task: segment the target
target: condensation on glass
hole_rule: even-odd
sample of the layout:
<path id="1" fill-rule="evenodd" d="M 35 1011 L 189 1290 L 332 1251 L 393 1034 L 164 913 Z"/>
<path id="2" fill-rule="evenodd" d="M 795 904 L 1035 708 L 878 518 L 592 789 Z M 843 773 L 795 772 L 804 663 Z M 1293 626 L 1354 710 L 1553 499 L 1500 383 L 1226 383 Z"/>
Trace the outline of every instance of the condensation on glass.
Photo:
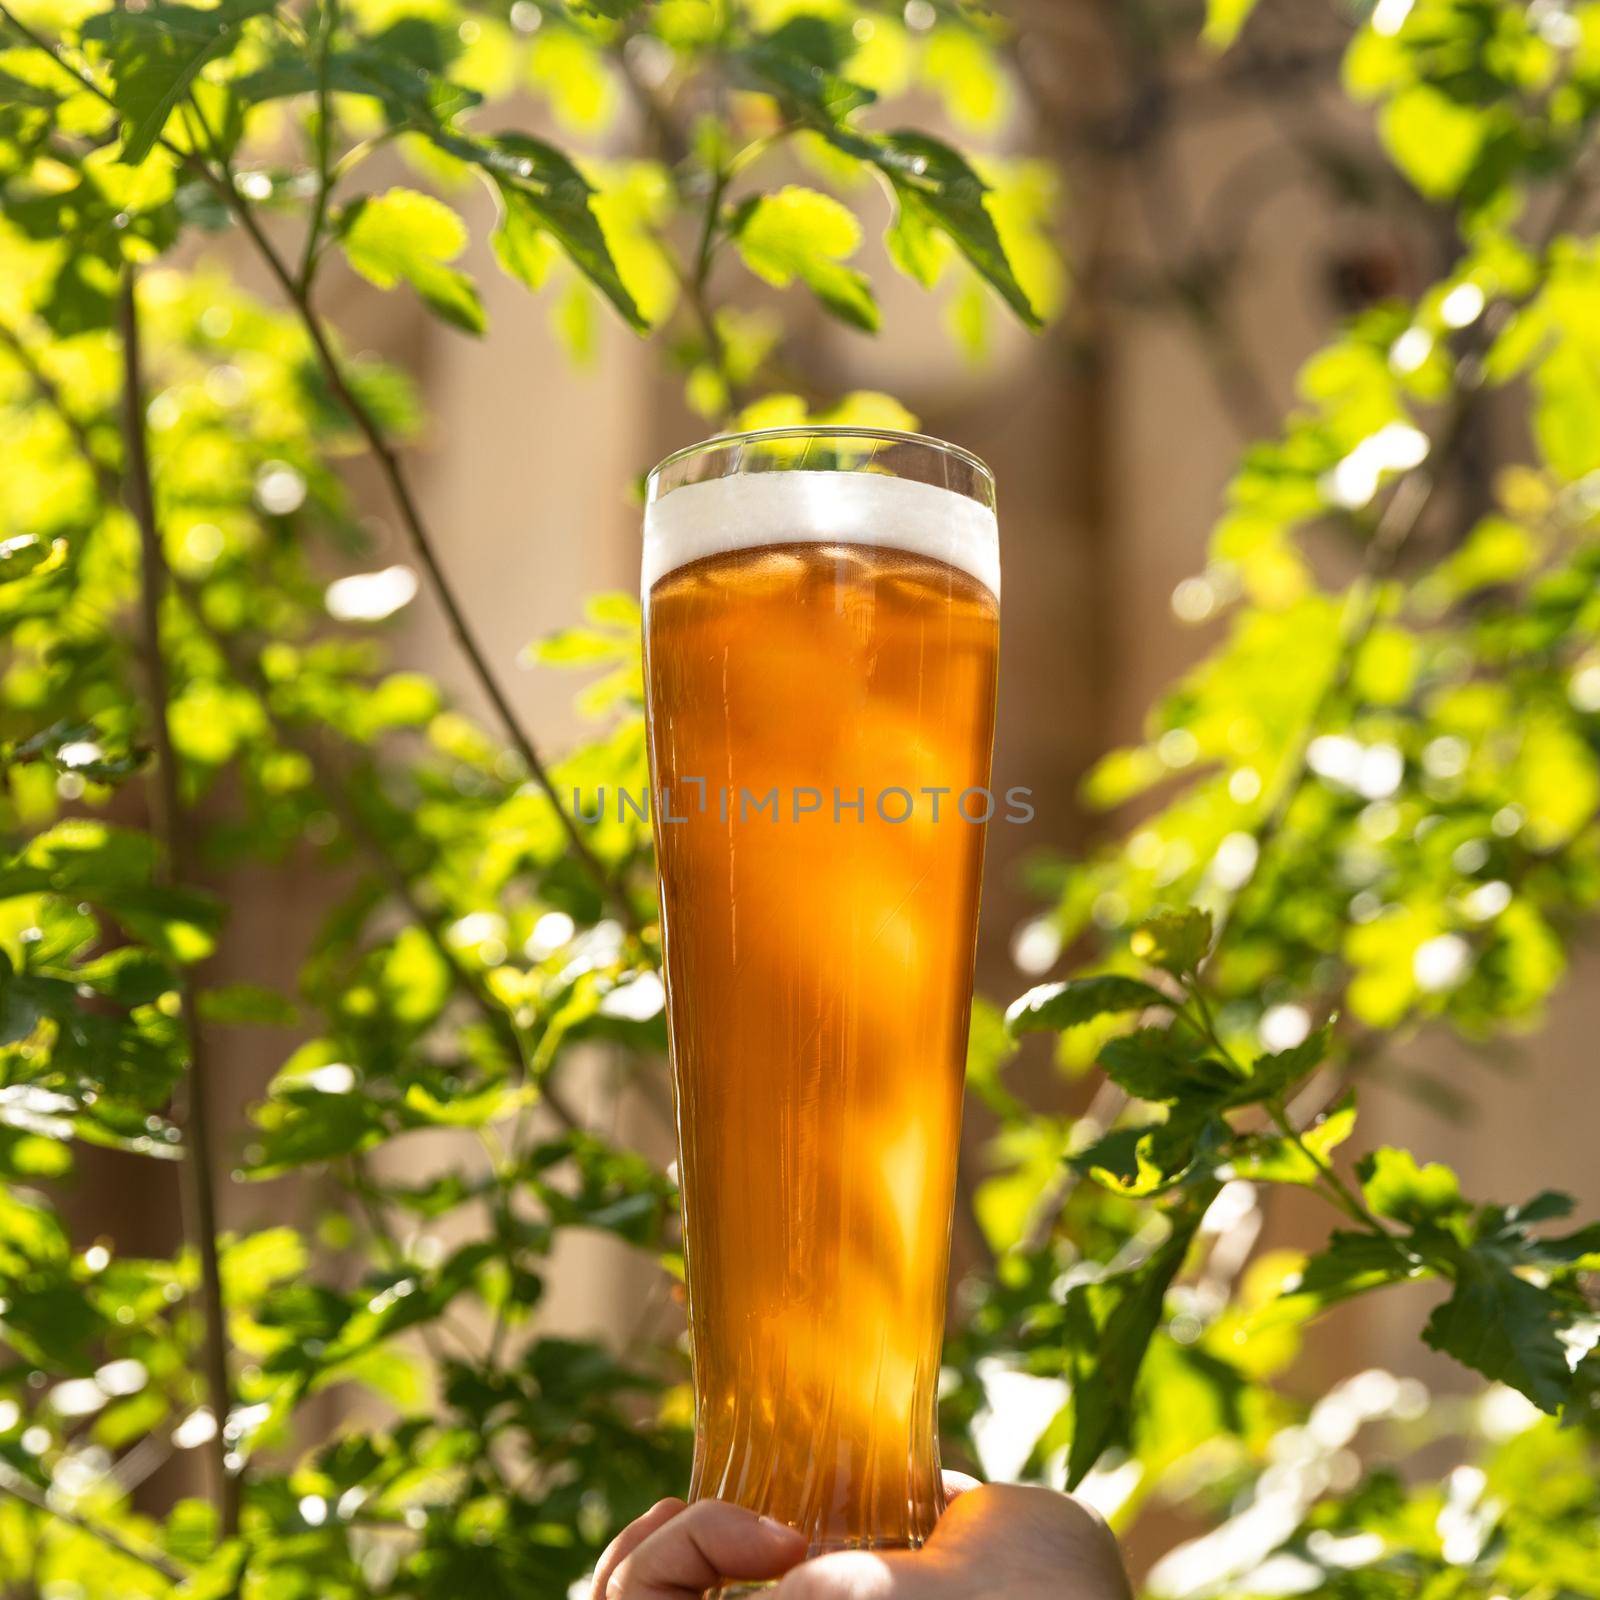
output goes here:
<path id="1" fill-rule="evenodd" d="M 942 1510 L 935 1414 L 992 741 L 998 637 L 999 565 L 993 477 L 973 455 L 921 436 L 848 429 L 787 429 L 724 437 L 670 457 L 650 475 L 643 556 L 647 696 L 671 1051 L 676 1089 L 696 1416 L 692 1497 L 724 1497 L 806 1531 L 814 1549 L 918 1546 Z"/>

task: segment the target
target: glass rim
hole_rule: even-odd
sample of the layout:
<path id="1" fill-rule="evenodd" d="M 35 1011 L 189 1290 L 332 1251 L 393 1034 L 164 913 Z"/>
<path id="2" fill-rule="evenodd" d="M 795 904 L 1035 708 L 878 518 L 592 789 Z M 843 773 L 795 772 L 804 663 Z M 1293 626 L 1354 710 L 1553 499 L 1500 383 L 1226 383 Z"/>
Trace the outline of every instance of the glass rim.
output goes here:
<path id="1" fill-rule="evenodd" d="M 742 430 L 714 436 L 675 450 L 660 460 L 646 475 L 647 496 L 652 498 L 662 473 L 678 463 L 726 446 L 737 446 L 754 442 L 833 438 L 871 440 L 883 443 L 920 446 L 960 461 L 979 473 L 989 487 L 991 499 L 996 491 L 995 474 L 985 461 L 969 449 L 938 437 L 906 430 L 850 425 L 801 424 Z"/>

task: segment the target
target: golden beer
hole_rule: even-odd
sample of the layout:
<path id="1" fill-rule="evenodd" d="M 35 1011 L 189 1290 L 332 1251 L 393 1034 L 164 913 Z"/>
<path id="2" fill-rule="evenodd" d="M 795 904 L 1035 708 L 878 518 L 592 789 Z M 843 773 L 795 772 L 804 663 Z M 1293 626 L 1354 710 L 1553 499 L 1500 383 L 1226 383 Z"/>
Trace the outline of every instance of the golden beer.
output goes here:
<path id="1" fill-rule="evenodd" d="M 746 444 L 740 474 L 655 491 L 647 533 L 646 666 L 669 1022 L 677 1099 L 696 1418 L 692 1497 L 724 1497 L 806 1531 L 813 1549 L 920 1545 L 941 1511 L 935 1416 L 992 738 L 998 636 L 993 511 L 969 494 L 883 473 L 881 451 L 830 452 L 831 470 L 750 470 Z M 976 491 L 993 494 L 982 468 L 969 468 Z M 907 440 L 898 451 L 934 452 L 933 444 Z M 864 458 L 880 468 L 862 490 Z"/>

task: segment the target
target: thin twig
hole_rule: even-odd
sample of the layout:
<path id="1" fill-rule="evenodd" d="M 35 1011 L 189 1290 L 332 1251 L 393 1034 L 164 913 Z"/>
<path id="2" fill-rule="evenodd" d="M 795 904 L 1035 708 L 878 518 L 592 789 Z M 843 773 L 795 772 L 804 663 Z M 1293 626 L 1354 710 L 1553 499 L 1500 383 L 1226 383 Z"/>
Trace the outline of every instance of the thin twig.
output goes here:
<path id="1" fill-rule="evenodd" d="M 1300 1129 L 1290 1120 L 1281 1101 L 1267 1101 L 1264 1108 L 1272 1122 L 1308 1162 L 1327 1191 L 1333 1203 L 1359 1225 L 1387 1238 L 1390 1232 L 1368 1209 L 1332 1166 L 1309 1148 Z M 1191 977 L 1183 983 L 1194 1008 L 1178 1010 L 1177 1016 L 1215 1049 L 1234 1072 L 1247 1079 L 1249 1074 L 1222 1038 L 1211 1007 L 1202 985 Z"/>
<path id="2" fill-rule="evenodd" d="M 147 445 L 136 268 L 125 266 L 118 309 L 123 366 L 123 430 L 127 467 L 124 477 L 125 500 L 140 532 L 140 621 L 154 751 L 151 794 L 154 829 L 165 848 L 164 875 L 177 882 L 187 881 L 191 830 L 180 805 L 176 754 L 169 721 L 169 695 L 159 619 L 166 585 L 166 563 L 156 519 Z M 189 1056 L 184 1117 L 187 1149 L 183 1167 L 187 1219 L 200 1266 L 203 1325 L 202 1372 L 215 1427 L 206 1447 L 211 1494 L 224 1540 L 238 1531 L 240 1484 L 228 1469 L 226 1427 L 232 1406 L 227 1350 L 228 1335 L 217 1244 L 215 1149 L 210 1100 L 213 1085 L 191 979 L 180 970 L 177 983 L 181 1021 Z"/>
<path id="3" fill-rule="evenodd" d="M 299 290 L 260 229 L 248 207 L 229 184 L 222 187 L 236 200 L 236 214 L 297 310 L 316 351 L 331 389 L 363 436 L 384 477 L 406 529 L 416 558 L 422 565 L 456 643 L 523 764 L 548 799 L 573 854 L 609 900 L 630 932 L 640 932 L 640 920 L 625 890 L 590 848 L 560 797 L 547 765 L 523 728 L 496 677 L 437 556 L 434 545 L 398 457 L 373 415 L 350 387 L 319 317 Z"/>
<path id="4" fill-rule="evenodd" d="M 749 160 L 770 146 L 777 134 L 757 139 L 725 165 L 719 161 L 711 179 L 695 241 L 687 262 L 680 260 L 668 239 L 659 240 L 706 349 L 707 358 L 722 389 L 724 425 L 739 413 L 751 398 L 744 386 L 733 378 L 729 365 L 727 348 L 709 293 L 710 272 L 714 261 L 722 205 L 730 182 Z M 680 164 L 688 153 L 688 141 L 666 105 L 640 75 L 623 45 L 613 50 L 610 55 L 653 137 L 658 158 L 671 167 Z"/>
<path id="5" fill-rule="evenodd" d="M 317 101 L 316 120 L 317 184 L 312 213 L 307 229 L 297 280 L 302 294 L 310 295 L 333 179 L 331 169 L 331 104 L 329 92 L 329 68 L 332 43 L 338 20 L 338 0 L 323 0 L 317 49 Z"/>
<path id="6" fill-rule="evenodd" d="M 125 1558 L 151 1570 L 173 1584 L 184 1583 L 192 1575 L 157 1547 L 134 1542 L 118 1530 L 57 1504 L 7 1463 L 0 1461 L 0 1491 L 75 1530 L 98 1541 Z"/>
<path id="7" fill-rule="evenodd" d="M 1269 1102 L 1266 1108 L 1269 1116 L 1280 1132 L 1311 1166 L 1333 1203 L 1361 1227 L 1384 1238 L 1392 1238 L 1391 1232 L 1368 1208 L 1329 1162 L 1310 1149 L 1300 1129 L 1296 1127 L 1280 1104 Z"/>

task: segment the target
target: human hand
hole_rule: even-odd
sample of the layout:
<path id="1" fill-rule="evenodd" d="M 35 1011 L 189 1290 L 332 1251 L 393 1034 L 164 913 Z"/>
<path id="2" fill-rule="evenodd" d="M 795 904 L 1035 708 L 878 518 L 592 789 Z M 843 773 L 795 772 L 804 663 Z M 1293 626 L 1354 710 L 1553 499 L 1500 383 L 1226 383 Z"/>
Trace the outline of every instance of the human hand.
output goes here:
<path id="1" fill-rule="evenodd" d="M 926 1546 L 918 1552 L 840 1552 L 804 1562 L 805 1538 L 794 1530 L 726 1502 L 703 1501 L 686 1508 L 681 1500 L 664 1500 L 618 1536 L 597 1566 L 593 1600 L 694 1600 L 721 1581 L 769 1581 L 783 1576 L 773 1600 L 967 1600 L 978 1595 L 994 1600 L 1125 1600 L 1130 1588 L 1115 1540 L 1096 1514 L 1068 1496 L 1044 1489 L 1015 1486 L 979 1486 L 955 1473 L 945 1475 L 950 1504 Z"/>

